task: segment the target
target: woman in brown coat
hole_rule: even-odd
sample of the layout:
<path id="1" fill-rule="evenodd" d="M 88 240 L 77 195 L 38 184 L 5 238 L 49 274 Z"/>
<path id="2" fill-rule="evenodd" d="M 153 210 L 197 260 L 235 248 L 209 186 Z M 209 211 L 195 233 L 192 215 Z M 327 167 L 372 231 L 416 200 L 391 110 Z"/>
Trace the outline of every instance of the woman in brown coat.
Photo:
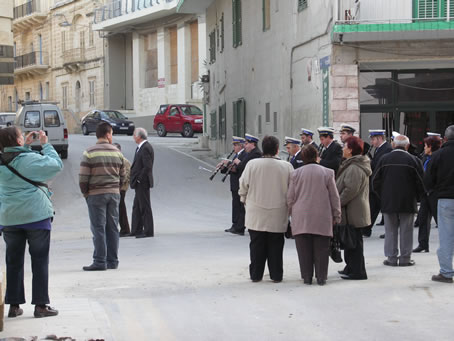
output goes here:
<path id="1" fill-rule="evenodd" d="M 326 284 L 330 250 L 330 240 L 333 235 L 333 224 L 339 222 L 341 218 L 340 202 L 334 176 L 334 171 L 317 164 L 317 151 L 312 145 L 306 145 L 301 152 L 304 165 L 292 173 L 287 199 L 291 218 L 292 233 L 295 239 L 299 260 L 301 275 L 305 284 L 311 284 L 315 266 L 315 274 L 319 285 Z"/>
<path id="2" fill-rule="evenodd" d="M 355 227 L 356 245 L 355 249 L 345 249 L 344 256 L 346 264 L 344 270 L 339 271 L 342 279 L 363 280 L 367 279 L 363 250 L 362 228 L 371 225 L 369 198 L 369 178 L 372 173 L 369 157 L 362 155 L 364 143 L 360 138 L 351 135 L 344 143 L 343 154 L 344 160 L 339 169 L 337 176 L 336 185 L 339 193 L 342 210 L 342 224 L 349 224 Z"/>

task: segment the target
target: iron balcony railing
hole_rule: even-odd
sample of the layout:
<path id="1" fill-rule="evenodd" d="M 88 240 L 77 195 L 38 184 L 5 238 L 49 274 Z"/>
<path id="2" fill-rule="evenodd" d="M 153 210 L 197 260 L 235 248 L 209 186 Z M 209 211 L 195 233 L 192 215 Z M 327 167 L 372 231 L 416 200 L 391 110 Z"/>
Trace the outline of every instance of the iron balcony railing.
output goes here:
<path id="1" fill-rule="evenodd" d="M 40 0 L 31 0 L 27 2 L 14 8 L 14 19 L 16 19 L 32 14 L 32 13 L 40 11 Z"/>
<path id="2" fill-rule="evenodd" d="M 18 69 L 30 66 L 37 65 L 41 65 L 45 66 L 48 65 L 48 54 L 42 51 L 37 51 L 33 52 L 18 56 L 14 57 L 15 61 L 15 69 Z"/>
<path id="3" fill-rule="evenodd" d="M 168 3 L 172 3 L 178 0 L 116 0 L 94 10 L 94 16 L 94 20 L 93 18 L 95 24 L 111 19 L 116 18 L 121 16 L 139 11 L 163 4 Z"/>

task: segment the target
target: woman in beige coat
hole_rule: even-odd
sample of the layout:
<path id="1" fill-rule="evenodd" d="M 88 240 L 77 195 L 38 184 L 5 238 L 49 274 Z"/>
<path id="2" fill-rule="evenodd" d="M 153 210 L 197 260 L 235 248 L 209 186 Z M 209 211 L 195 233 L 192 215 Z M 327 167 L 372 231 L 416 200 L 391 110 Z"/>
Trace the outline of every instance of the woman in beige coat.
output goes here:
<path id="1" fill-rule="evenodd" d="M 353 249 L 345 249 L 344 256 L 346 264 L 344 270 L 339 271 L 342 279 L 364 280 L 367 279 L 363 250 L 362 228 L 371 225 L 369 198 L 369 178 L 372 173 L 369 157 L 362 155 L 364 143 L 360 138 L 352 136 L 345 140 L 344 144 L 343 153 L 344 160 L 339 169 L 337 176 L 336 184 L 340 197 L 342 212 L 342 224 L 349 224 L 355 227 L 356 233 L 356 247 Z"/>
<path id="2" fill-rule="evenodd" d="M 240 179 L 240 186 L 239 193 L 241 200 L 245 205 L 245 225 L 250 235 L 250 277 L 253 282 L 262 281 L 265 265 L 267 261 L 271 280 L 275 282 L 281 282 L 283 275 L 283 258 L 284 234 L 287 229 L 288 222 L 287 191 L 291 173 L 293 169 L 290 163 L 279 159 L 277 155 L 279 148 L 279 140 L 273 136 L 266 136 L 262 141 L 263 157 L 249 161 Z"/>
<path id="3" fill-rule="evenodd" d="M 295 239 L 299 260 L 301 275 L 305 284 L 312 284 L 314 269 L 318 285 L 326 284 L 330 250 L 330 240 L 333 235 L 333 224 L 339 222 L 341 218 L 341 213 L 339 197 L 335 182 L 334 171 L 317 164 L 317 151 L 312 145 L 306 145 L 301 152 L 304 165 L 293 172 L 287 197 L 287 201 L 291 217 L 291 223 L 292 233 Z"/>

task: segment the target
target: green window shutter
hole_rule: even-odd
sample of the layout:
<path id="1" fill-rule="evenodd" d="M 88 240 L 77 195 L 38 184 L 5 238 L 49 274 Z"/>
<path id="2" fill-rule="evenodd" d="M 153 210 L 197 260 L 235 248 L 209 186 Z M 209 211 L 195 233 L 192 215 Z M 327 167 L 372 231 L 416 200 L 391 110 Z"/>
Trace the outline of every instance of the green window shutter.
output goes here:
<path id="1" fill-rule="evenodd" d="M 446 0 L 441 0 L 443 1 L 442 8 L 442 13 L 441 17 L 446 18 L 448 17 L 448 11 L 447 7 L 448 5 L 448 1 Z M 454 21 L 454 0 L 452 0 L 450 1 L 449 12 L 449 19 L 450 21 Z"/>
<path id="2" fill-rule="evenodd" d="M 210 123 L 211 139 L 217 139 L 217 113 L 216 111 L 212 111 L 210 114 Z"/>
<path id="3" fill-rule="evenodd" d="M 237 102 L 238 104 L 238 110 L 237 108 L 238 116 L 238 135 L 236 136 L 244 136 L 246 128 L 246 122 L 245 118 L 246 114 L 246 108 L 245 101 L 246 100 L 242 99 Z"/>
<path id="4" fill-rule="evenodd" d="M 303 10 L 308 7 L 308 0 L 298 0 L 298 10 L 299 12 Z"/>
<path id="5" fill-rule="evenodd" d="M 239 136 L 238 131 L 238 116 L 237 103 L 239 103 L 235 101 L 234 103 L 233 101 L 233 110 L 232 121 L 233 125 L 232 128 L 233 134 L 231 135 L 238 136 Z"/>
<path id="6" fill-rule="evenodd" d="M 237 8 L 237 15 L 236 13 L 237 19 L 237 44 L 240 45 L 242 44 L 242 9 L 241 0 L 236 0 Z"/>
<path id="7" fill-rule="evenodd" d="M 223 52 L 224 48 L 224 14 L 223 12 L 220 20 L 220 24 L 221 28 L 220 27 L 221 32 L 220 36 L 221 42 L 220 41 L 221 46 L 220 48 L 220 52 Z"/>
<path id="8" fill-rule="evenodd" d="M 220 130 L 220 138 L 225 139 L 226 137 L 226 104 L 224 103 L 220 108 Z M 222 117 L 221 115 L 222 112 Z"/>
<path id="9" fill-rule="evenodd" d="M 436 18 L 440 16 L 442 14 L 439 12 L 440 8 L 440 1 L 442 0 L 414 0 L 413 7 L 414 5 L 415 18 L 422 19 L 432 18 Z"/>
<path id="10" fill-rule="evenodd" d="M 236 4 L 237 0 L 232 0 L 232 32 L 233 42 L 233 46 L 235 49 L 238 45 L 237 40 L 237 21 L 236 8 Z"/>

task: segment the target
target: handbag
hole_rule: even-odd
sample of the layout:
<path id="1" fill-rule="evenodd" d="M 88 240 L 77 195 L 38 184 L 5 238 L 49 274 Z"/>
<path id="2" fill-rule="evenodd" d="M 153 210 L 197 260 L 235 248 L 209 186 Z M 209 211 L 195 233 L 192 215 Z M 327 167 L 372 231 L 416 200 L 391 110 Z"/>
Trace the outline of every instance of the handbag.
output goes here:
<path id="1" fill-rule="evenodd" d="M 340 247 L 345 250 L 346 249 L 352 249 L 356 248 L 356 234 L 355 227 L 349 224 L 348 221 L 348 213 L 346 209 L 346 223 L 345 225 L 339 224 L 334 225 L 333 230 L 333 236 L 337 236 L 333 239 L 337 239 L 340 244 Z"/>
<path id="2" fill-rule="evenodd" d="M 334 238 L 331 239 L 330 248 L 330 256 L 332 260 L 336 263 L 340 263 L 344 261 L 343 260 L 341 254 L 340 245 L 339 241 Z"/>

